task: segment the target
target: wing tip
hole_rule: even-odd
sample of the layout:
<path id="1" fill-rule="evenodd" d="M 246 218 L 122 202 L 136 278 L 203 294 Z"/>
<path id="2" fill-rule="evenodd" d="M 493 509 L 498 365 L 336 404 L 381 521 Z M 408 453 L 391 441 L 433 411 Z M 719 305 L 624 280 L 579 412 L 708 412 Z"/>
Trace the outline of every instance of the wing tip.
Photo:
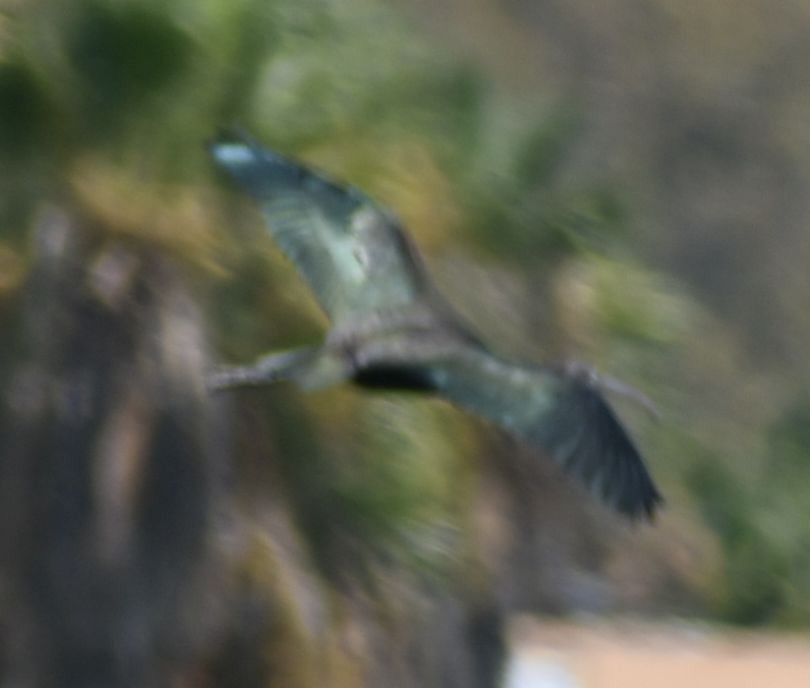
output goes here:
<path id="1" fill-rule="evenodd" d="M 589 452 L 590 457 L 585 459 L 584 464 L 599 463 L 608 473 L 608 487 L 597 495 L 611 509 L 633 522 L 653 523 L 664 504 L 664 498 L 656 487 L 639 450 L 609 404 L 600 391 L 586 381 L 574 380 L 575 403 L 584 415 L 583 420 L 593 434 Z"/>
<path id="2" fill-rule="evenodd" d="M 305 174 L 301 165 L 278 153 L 264 147 L 241 127 L 237 125 L 219 127 L 215 136 L 205 142 L 206 149 L 217 169 L 249 195 L 257 199 L 263 199 L 270 192 L 280 185 L 298 185 Z"/>
<path id="3" fill-rule="evenodd" d="M 257 140 L 250 135 L 241 125 L 235 124 L 219 126 L 214 135 L 205 142 L 205 148 L 214 160 L 221 165 L 225 166 L 255 161 L 266 153 Z"/>
<path id="4" fill-rule="evenodd" d="M 654 486 L 652 491 L 630 505 L 624 508 L 619 508 L 617 511 L 634 523 L 648 524 L 653 525 L 667 502 Z"/>
<path id="5" fill-rule="evenodd" d="M 248 164 L 255 160 L 255 155 L 251 149 L 242 143 L 220 141 L 222 142 L 213 142 L 208 145 L 208 152 L 216 163 L 221 166 L 227 168 L 235 166 Z"/>

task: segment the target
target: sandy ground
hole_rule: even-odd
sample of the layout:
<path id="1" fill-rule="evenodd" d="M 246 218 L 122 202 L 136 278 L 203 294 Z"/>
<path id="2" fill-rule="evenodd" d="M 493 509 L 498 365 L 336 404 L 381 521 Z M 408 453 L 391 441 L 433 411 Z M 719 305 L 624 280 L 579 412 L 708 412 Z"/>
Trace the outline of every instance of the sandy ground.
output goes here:
<path id="1" fill-rule="evenodd" d="M 513 622 L 510 633 L 514 654 L 504 685 L 509 688 L 810 688 L 810 636 L 770 634 L 737 633 L 696 625 L 617 622 L 572 623 L 553 621 L 546 622 L 521 618 Z"/>

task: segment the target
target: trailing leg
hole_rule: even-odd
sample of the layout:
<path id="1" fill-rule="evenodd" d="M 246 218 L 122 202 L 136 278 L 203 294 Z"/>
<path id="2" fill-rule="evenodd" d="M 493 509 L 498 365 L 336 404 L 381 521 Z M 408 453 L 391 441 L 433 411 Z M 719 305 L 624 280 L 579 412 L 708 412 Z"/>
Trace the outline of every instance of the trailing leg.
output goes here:
<path id="1" fill-rule="evenodd" d="M 238 387 L 266 385 L 281 381 L 294 379 L 315 361 L 319 353 L 319 347 L 304 347 L 298 349 L 265 355 L 253 364 L 245 366 L 223 366 L 210 373 L 207 380 L 207 387 L 212 390 L 218 390 Z"/>

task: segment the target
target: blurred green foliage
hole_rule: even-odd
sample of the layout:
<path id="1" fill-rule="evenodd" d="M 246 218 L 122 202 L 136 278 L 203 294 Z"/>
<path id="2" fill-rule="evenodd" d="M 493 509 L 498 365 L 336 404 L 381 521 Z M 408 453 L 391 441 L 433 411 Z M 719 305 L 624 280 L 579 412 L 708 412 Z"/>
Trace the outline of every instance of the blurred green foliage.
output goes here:
<path id="1" fill-rule="evenodd" d="M 163 11 L 138 4 L 112 4 L 97 2 L 87 4 L 76 20 L 76 25 L 67 33 L 66 58 L 76 76 L 81 118 L 89 128 L 102 131 L 113 125 L 125 129 L 129 124 L 126 116 L 138 116 L 138 111 L 150 97 L 154 97 L 186 73 L 191 49 L 191 40 L 187 33 Z"/>
<path id="2" fill-rule="evenodd" d="M 758 370 L 732 318 L 701 304 L 705 293 L 683 286 L 699 261 L 690 259 L 695 234 L 639 225 L 650 216 L 631 185 L 647 188 L 657 173 L 665 203 L 680 204 L 687 185 L 715 179 L 680 159 L 634 170 L 629 183 L 583 171 L 581 147 L 600 103 L 550 86 L 547 92 L 504 87 L 472 57 L 460 58 L 393 7 L 369 0 L 169 0 L 10 3 L 0 16 L 0 310 L 20 296 L 28 253 L 28 229 L 43 201 L 71 196 L 106 230 L 136 241 L 156 242 L 188 260 L 207 299 L 216 347 L 225 359 L 246 360 L 262 351 L 318 338 L 324 324 L 305 288 L 261 231 L 253 209 L 213 180 L 202 143 L 220 126 L 240 122 L 262 140 L 368 190 L 402 216 L 440 272 L 447 257 L 474 255 L 501 297 L 471 292 L 462 277 L 455 286 L 482 310 L 514 314 L 525 339 L 549 349 L 580 352 L 657 399 L 665 416 L 662 426 L 639 433 L 665 491 L 683 496 L 673 516 L 677 527 L 711 533 L 722 551 L 723 564 L 699 596 L 706 614 L 743 624 L 810 623 L 808 494 L 810 490 L 810 406 L 784 369 Z M 269 389 L 239 398 L 239 408 L 259 408 L 269 427 L 259 449 L 274 458 L 314 558 L 329 577 L 396 566 L 426 577 L 469 561 L 471 500 L 483 447 L 473 422 L 439 403 L 407 398 L 372 398 L 341 390 L 308 399 Z M 661 130 L 641 132 L 674 156 L 680 139 Z M 721 128 L 720 138 L 733 149 L 741 138 Z M 678 520 L 680 509 L 698 517 Z"/>
<path id="3" fill-rule="evenodd" d="M 0 65 L 0 133 L 0 145 L 5 155 L 12 157 L 21 155 L 30 151 L 47 127 L 48 119 L 53 116 L 46 87 L 29 66 L 22 61 L 10 61 Z"/>

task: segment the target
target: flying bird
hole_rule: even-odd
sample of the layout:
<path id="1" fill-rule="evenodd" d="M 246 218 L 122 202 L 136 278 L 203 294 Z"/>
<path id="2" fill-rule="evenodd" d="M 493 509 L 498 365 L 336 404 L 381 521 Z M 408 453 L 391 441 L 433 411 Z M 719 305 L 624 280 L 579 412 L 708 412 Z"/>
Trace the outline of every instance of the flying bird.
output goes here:
<path id="1" fill-rule="evenodd" d="M 290 380 L 309 391 L 346 381 L 368 388 L 418 391 L 437 395 L 491 421 L 524 442 L 539 448 L 607 505 L 629 518 L 650 518 L 662 501 L 638 450 L 603 396 L 606 389 L 645 399 L 634 390 L 583 365 L 544 366 L 508 361 L 493 354 L 453 311 L 431 283 L 419 255 L 397 218 L 356 188 L 342 185 L 240 135 L 231 135 L 210 144 L 209 151 L 217 166 L 241 189 L 258 202 L 272 236 L 309 285 L 333 325 L 321 345 L 266 355 L 252 365 L 225 367 L 212 374 L 208 385 L 220 389 Z"/>

